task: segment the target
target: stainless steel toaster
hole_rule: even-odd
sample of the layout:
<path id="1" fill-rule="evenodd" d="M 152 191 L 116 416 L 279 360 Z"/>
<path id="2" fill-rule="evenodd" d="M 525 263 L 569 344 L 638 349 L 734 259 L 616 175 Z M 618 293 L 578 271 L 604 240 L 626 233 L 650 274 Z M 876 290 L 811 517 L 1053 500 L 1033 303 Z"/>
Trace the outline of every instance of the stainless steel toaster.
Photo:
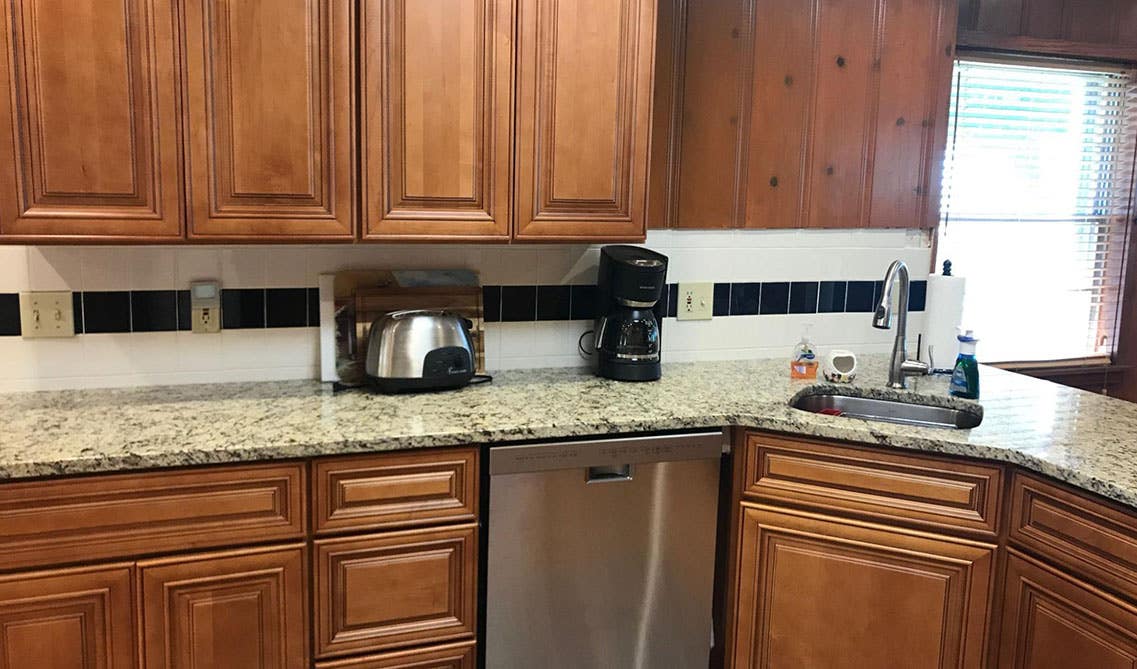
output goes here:
<path id="1" fill-rule="evenodd" d="M 389 313 L 375 320 L 370 329 L 365 367 L 365 372 L 377 389 L 386 393 L 413 392 L 456 388 L 466 385 L 475 375 L 475 359 L 470 334 L 471 322 L 459 315 L 442 310 L 408 310 Z"/>

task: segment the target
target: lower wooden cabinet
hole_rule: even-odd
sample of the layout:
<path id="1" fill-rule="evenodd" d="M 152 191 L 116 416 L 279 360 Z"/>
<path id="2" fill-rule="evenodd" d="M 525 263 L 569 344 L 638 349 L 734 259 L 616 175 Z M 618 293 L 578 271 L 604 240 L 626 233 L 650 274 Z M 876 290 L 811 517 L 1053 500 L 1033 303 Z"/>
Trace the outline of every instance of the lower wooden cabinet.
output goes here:
<path id="1" fill-rule="evenodd" d="M 740 541 L 733 667 L 978 667 L 983 665 L 996 546 L 781 510 L 745 503 L 740 506 Z"/>
<path id="2" fill-rule="evenodd" d="M 1098 669 L 1131 668 L 1137 665 L 1137 607 L 1122 601 L 1076 578 L 1012 550 L 1008 557 L 1004 593 L 1002 633 L 999 644 L 999 667 L 1021 669 L 1066 669 L 1081 667 Z"/>
<path id="3" fill-rule="evenodd" d="M 471 640 L 463 642 L 410 650 L 399 651 L 350 659 L 318 663 L 315 669 L 475 669 L 475 642 Z"/>
<path id="4" fill-rule="evenodd" d="M 7 669 L 129 669 L 135 666 L 135 643 L 132 594 L 133 569 L 131 565 L 113 565 L 90 569 L 62 570 L 0 577 L 0 667 Z"/>
<path id="5" fill-rule="evenodd" d="M 305 669 L 308 665 L 308 599 L 306 595 L 306 549 L 300 546 L 187 556 L 140 563 L 142 650 L 145 669 Z"/>
<path id="6" fill-rule="evenodd" d="M 468 524 L 446 528 L 393 532 L 352 538 L 317 541 L 315 545 L 316 591 L 316 656 L 320 658 L 357 652 L 373 652 L 396 647 L 469 638 L 475 635 L 477 559 L 477 524 Z"/>

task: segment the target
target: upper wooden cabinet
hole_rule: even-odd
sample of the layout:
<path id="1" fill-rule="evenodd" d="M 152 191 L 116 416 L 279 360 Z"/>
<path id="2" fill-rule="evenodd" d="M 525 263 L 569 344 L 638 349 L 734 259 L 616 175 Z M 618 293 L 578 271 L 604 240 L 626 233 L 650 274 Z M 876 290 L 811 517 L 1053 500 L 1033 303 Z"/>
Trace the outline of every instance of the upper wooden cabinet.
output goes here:
<path id="1" fill-rule="evenodd" d="M 683 102 L 673 106 L 679 119 L 657 112 L 655 133 L 667 131 L 667 124 L 681 126 L 668 161 L 654 160 L 653 169 L 676 169 L 678 204 L 667 209 L 673 219 L 652 222 L 653 226 L 692 228 L 776 228 L 929 227 L 937 221 L 957 9 L 955 0 L 687 0 L 686 30 L 671 38 L 684 44 L 683 76 L 669 78 Z M 661 85 L 667 85 L 664 72 L 656 72 Z"/>
<path id="2" fill-rule="evenodd" d="M 519 0 L 519 10 L 515 208 L 515 237 L 520 240 L 594 239 L 599 240 L 640 239 L 644 236 L 651 116 L 656 0 L 581 0 L 563 3 L 553 0 Z"/>
<path id="3" fill-rule="evenodd" d="M 170 0 L 127 0 L 114 4 L 92 0 L 14 0 L 4 3 L 0 75 L 5 97 L 0 109 L 0 235 L 10 238 L 47 236 L 65 240 L 102 239 L 176 239 L 182 236 L 180 129 L 178 106 L 175 17 Z"/>
<path id="4" fill-rule="evenodd" d="M 364 174 L 365 194 L 364 237 L 373 238 L 508 240 L 510 233 L 510 140 L 511 136 L 513 0 L 363 0 L 361 12 L 361 100 L 364 131 Z"/>
<path id="5" fill-rule="evenodd" d="M 271 238 L 350 239 L 353 235 L 354 134 L 353 92 L 354 88 L 352 2 L 348 0 L 183 0 L 185 16 L 182 23 L 185 54 L 189 223 L 190 237 L 241 239 Z"/>
<path id="6" fill-rule="evenodd" d="M 758 0 L 748 168 L 746 226 L 831 228 L 876 227 L 914 228 L 932 224 L 928 197 L 939 174 L 935 160 L 943 155 L 932 146 L 945 125 L 952 56 L 952 32 L 955 22 L 954 3 L 949 0 L 825 0 L 805 5 L 798 0 Z"/>

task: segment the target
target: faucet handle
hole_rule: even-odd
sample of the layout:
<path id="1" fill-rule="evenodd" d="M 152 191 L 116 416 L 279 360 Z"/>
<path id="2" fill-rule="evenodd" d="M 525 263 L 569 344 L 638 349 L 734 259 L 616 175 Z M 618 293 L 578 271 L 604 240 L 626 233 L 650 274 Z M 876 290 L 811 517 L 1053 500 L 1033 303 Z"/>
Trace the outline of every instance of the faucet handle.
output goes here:
<path id="1" fill-rule="evenodd" d="M 921 361 L 908 359 L 901 363 L 900 371 L 903 376 L 919 376 L 931 374 L 932 368 L 931 363 L 926 363 Z"/>

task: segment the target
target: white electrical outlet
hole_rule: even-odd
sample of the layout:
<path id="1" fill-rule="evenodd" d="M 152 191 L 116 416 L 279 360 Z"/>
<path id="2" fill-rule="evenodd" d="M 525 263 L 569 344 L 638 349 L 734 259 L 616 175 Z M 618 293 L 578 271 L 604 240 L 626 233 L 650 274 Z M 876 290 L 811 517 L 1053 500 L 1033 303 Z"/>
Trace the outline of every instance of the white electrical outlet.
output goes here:
<path id="1" fill-rule="evenodd" d="M 679 283 L 678 288 L 678 303 L 676 312 L 677 320 L 709 320 L 713 318 L 714 283 Z"/>
<path id="2" fill-rule="evenodd" d="M 21 335 L 25 338 L 55 338 L 75 336 L 73 302 L 72 292 L 67 291 L 57 292 L 33 292 L 20 294 Z"/>

